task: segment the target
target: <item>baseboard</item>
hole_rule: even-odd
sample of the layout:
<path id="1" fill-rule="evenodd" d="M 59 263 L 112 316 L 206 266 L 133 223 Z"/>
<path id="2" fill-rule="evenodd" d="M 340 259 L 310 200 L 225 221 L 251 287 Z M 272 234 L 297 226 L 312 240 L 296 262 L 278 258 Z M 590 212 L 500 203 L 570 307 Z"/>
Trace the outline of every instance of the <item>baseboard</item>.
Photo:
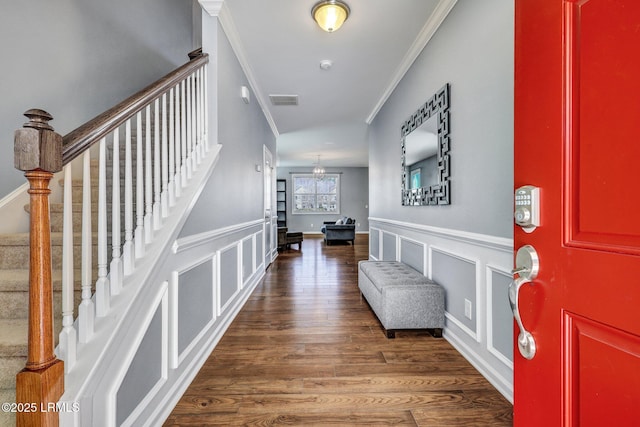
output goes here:
<path id="1" fill-rule="evenodd" d="M 162 397 L 156 405 L 149 405 L 155 408 L 148 413 L 143 413 L 140 419 L 145 419 L 145 422 L 139 425 L 146 426 L 151 426 L 162 425 L 167 419 L 202 367 L 248 299 L 251 295 L 260 281 L 264 276 L 264 271 L 260 274 L 254 275 L 253 281 L 244 288 L 242 296 L 236 300 L 221 320 L 221 321 L 213 325 L 209 336 L 206 341 L 185 368 L 176 379 L 168 390 L 163 390 Z"/>
<path id="2" fill-rule="evenodd" d="M 474 351 L 461 339 L 448 328 L 443 331 L 443 337 L 460 353 L 506 398 L 509 402 L 513 404 L 513 381 L 509 381 L 502 376 L 491 366 Z"/>

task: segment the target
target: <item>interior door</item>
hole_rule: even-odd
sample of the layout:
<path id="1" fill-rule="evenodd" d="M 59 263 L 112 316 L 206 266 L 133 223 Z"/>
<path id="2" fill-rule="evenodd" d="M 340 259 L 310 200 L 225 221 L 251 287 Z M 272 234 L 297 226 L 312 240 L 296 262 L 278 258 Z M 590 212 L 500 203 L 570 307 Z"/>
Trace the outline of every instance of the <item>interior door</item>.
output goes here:
<path id="1" fill-rule="evenodd" d="M 534 253 L 522 254 L 518 267 L 511 293 L 519 287 L 517 306 L 523 328 L 530 333 L 535 347 L 535 354 L 522 355 L 518 341 L 514 339 L 514 418 L 516 426 L 627 426 L 640 424 L 640 196 L 635 189 L 640 180 L 640 1 L 633 0 L 516 0 L 515 63 L 515 186 L 533 185 L 539 188 L 540 226 L 514 227 L 515 250 L 528 245 Z M 536 262 L 537 254 L 539 269 L 534 279 L 526 280 Z M 514 338 L 521 338 L 520 324 L 515 323 Z M 525 353 L 531 350 L 523 339 Z"/>
<path id="2" fill-rule="evenodd" d="M 275 187 L 273 173 L 274 175 L 273 158 L 272 154 L 268 148 L 264 145 L 263 150 L 263 177 L 264 187 L 263 191 L 264 197 L 264 225 L 263 229 L 264 241 L 264 262 L 265 268 L 269 266 L 273 259 L 273 249 L 276 244 L 277 235 L 274 235 L 273 230 L 273 203 L 273 196 Z"/>

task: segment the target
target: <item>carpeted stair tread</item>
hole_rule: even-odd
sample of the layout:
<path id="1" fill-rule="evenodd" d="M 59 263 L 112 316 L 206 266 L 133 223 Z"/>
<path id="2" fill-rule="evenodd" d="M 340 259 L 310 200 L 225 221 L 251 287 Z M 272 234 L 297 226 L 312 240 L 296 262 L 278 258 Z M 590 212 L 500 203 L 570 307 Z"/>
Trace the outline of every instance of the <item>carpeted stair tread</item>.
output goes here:
<path id="1" fill-rule="evenodd" d="M 0 269 L 0 292 L 11 292 L 28 291 L 29 271 L 25 269 Z M 52 282 L 54 291 L 60 291 L 62 286 L 62 270 L 52 270 Z M 77 291 L 81 289 L 81 269 L 74 269 L 74 287 Z"/>

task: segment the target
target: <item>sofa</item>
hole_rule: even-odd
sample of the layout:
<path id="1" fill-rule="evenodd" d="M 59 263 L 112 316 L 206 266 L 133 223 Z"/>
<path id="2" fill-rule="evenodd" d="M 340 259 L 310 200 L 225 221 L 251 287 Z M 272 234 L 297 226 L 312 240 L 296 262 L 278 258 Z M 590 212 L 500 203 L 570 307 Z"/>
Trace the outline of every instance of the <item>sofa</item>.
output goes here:
<path id="1" fill-rule="evenodd" d="M 445 295 L 442 287 L 419 272 L 404 263 L 393 261 L 360 261 L 358 267 L 358 286 L 361 292 L 384 328 L 387 338 L 394 338 L 396 330 L 413 329 L 426 329 L 435 337 L 441 337 L 445 319 L 444 299 Z"/>
<path id="2" fill-rule="evenodd" d="M 327 245 L 328 245 L 334 242 L 344 241 L 349 242 L 353 245 L 355 241 L 355 231 L 356 223 L 355 219 L 345 217 L 335 221 L 325 221 L 321 229 L 321 230 L 324 235 L 324 239 Z"/>

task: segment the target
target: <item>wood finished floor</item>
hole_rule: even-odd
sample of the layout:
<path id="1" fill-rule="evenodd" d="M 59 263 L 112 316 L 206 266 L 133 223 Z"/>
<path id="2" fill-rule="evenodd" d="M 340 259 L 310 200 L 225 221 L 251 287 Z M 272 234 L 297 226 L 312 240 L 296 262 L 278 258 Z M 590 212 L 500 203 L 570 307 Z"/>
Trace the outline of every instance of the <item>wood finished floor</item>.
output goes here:
<path id="1" fill-rule="evenodd" d="M 295 249 L 281 252 L 167 420 L 164 426 L 227 426 L 236 425 L 269 426 L 273 425 L 360 426 L 512 426 L 512 405 L 499 393 L 443 338 L 434 338 L 423 332 L 398 332 L 396 339 L 387 339 L 377 319 L 359 293 L 357 286 L 357 261 L 368 257 L 367 235 L 358 235 L 355 245 L 325 245 L 319 237 L 305 236 L 301 252 Z"/>

